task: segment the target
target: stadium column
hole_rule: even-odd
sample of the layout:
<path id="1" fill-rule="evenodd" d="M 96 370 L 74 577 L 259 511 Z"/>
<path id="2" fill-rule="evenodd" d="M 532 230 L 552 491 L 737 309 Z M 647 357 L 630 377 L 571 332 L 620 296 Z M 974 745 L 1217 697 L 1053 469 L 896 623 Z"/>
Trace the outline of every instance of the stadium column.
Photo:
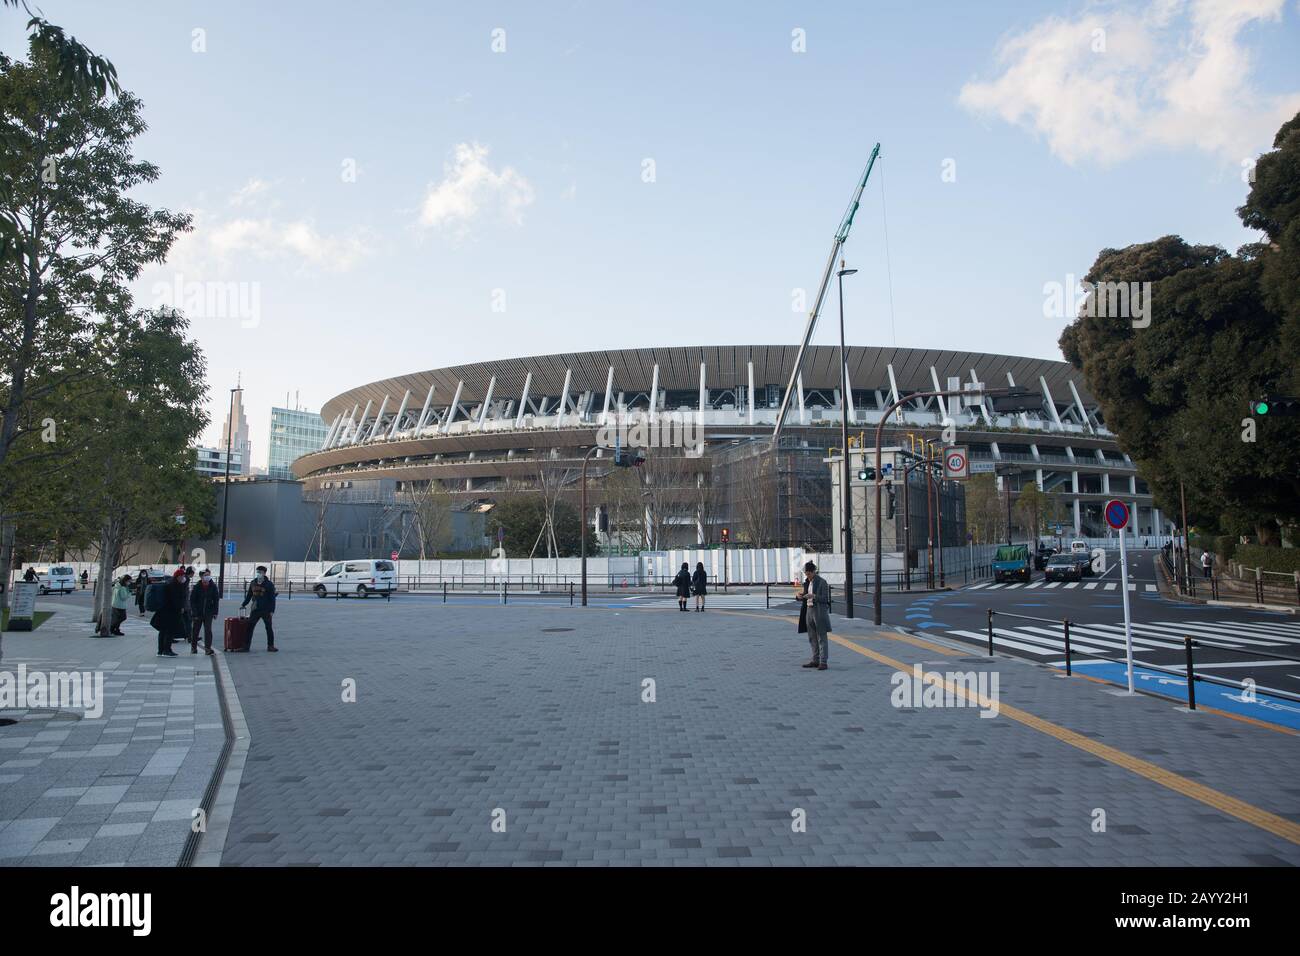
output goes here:
<path id="1" fill-rule="evenodd" d="M 393 420 L 392 426 L 388 434 L 389 439 L 395 438 L 408 405 L 411 395 L 411 391 L 406 388 L 404 396 L 400 404 L 397 412 Z"/>

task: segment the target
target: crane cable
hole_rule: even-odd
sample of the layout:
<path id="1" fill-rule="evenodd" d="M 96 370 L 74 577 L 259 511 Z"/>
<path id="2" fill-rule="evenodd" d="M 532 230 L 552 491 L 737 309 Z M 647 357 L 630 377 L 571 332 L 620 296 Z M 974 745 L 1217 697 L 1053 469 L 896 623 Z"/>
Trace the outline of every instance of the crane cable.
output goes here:
<path id="1" fill-rule="evenodd" d="M 894 309 L 894 301 L 892 285 L 892 267 L 890 255 L 885 195 L 884 170 L 882 165 L 880 177 L 882 208 L 882 217 L 886 257 L 891 325 L 891 335 L 893 347 L 897 349 L 897 344 Z"/>

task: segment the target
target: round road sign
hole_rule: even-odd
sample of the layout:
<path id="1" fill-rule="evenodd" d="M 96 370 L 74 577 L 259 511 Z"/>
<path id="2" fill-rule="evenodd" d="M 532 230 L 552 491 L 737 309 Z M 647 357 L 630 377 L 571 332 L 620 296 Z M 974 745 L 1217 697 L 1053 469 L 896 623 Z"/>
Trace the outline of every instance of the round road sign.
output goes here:
<path id="1" fill-rule="evenodd" d="M 1110 527 L 1116 530 L 1123 530 L 1128 523 L 1130 515 L 1129 509 L 1125 503 L 1117 499 L 1112 499 L 1106 503 L 1104 510 L 1105 519 Z"/>
<path id="2" fill-rule="evenodd" d="M 951 450 L 946 454 L 945 463 L 948 471 L 952 473 L 960 473 L 964 472 L 967 466 L 967 461 L 965 453 L 960 450 Z"/>

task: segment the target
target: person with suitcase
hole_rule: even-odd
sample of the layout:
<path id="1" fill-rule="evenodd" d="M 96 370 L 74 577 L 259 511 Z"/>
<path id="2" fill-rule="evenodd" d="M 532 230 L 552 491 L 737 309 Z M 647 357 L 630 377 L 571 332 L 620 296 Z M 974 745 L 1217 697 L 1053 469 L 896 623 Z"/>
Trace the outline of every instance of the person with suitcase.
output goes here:
<path id="1" fill-rule="evenodd" d="M 219 595 L 217 586 L 211 579 L 210 571 L 205 567 L 200 573 L 199 582 L 191 588 L 189 603 L 192 623 L 189 638 L 191 645 L 191 653 L 196 655 L 200 628 L 204 634 L 204 653 L 212 656 L 212 623 L 218 612 L 219 606 Z"/>
<path id="2" fill-rule="evenodd" d="M 276 603 L 276 588 L 266 573 L 267 567 L 258 565 L 256 575 L 247 588 L 244 600 L 240 606 L 241 610 L 252 603 L 252 612 L 248 620 L 248 642 L 243 650 L 250 650 L 253 631 L 259 619 L 264 621 L 267 638 L 267 652 L 277 652 L 278 648 L 274 647 L 274 634 L 272 620 Z"/>

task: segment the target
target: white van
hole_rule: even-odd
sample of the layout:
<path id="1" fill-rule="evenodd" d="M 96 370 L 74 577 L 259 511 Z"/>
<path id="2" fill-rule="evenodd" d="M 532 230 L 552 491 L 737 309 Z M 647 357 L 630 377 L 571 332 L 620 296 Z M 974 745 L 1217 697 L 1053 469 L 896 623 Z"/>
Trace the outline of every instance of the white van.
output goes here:
<path id="1" fill-rule="evenodd" d="M 39 566 L 34 568 L 39 588 L 39 593 L 43 595 L 51 593 L 69 593 L 76 590 L 76 576 L 72 567 L 63 565 Z"/>
<path id="2" fill-rule="evenodd" d="M 397 576 L 393 561 L 379 559 L 363 559 L 336 563 L 314 579 L 313 589 L 317 596 L 323 598 L 328 595 L 351 594 L 364 598 L 373 593 L 387 594 L 396 590 Z"/>
<path id="3" fill-rule="evenodd" d="M 1072 554 L 1089 554 L 1091 549 L 1087 542 L 1088 541 L 1076 539 L 1070 543 L 1070 550 Z"/>

